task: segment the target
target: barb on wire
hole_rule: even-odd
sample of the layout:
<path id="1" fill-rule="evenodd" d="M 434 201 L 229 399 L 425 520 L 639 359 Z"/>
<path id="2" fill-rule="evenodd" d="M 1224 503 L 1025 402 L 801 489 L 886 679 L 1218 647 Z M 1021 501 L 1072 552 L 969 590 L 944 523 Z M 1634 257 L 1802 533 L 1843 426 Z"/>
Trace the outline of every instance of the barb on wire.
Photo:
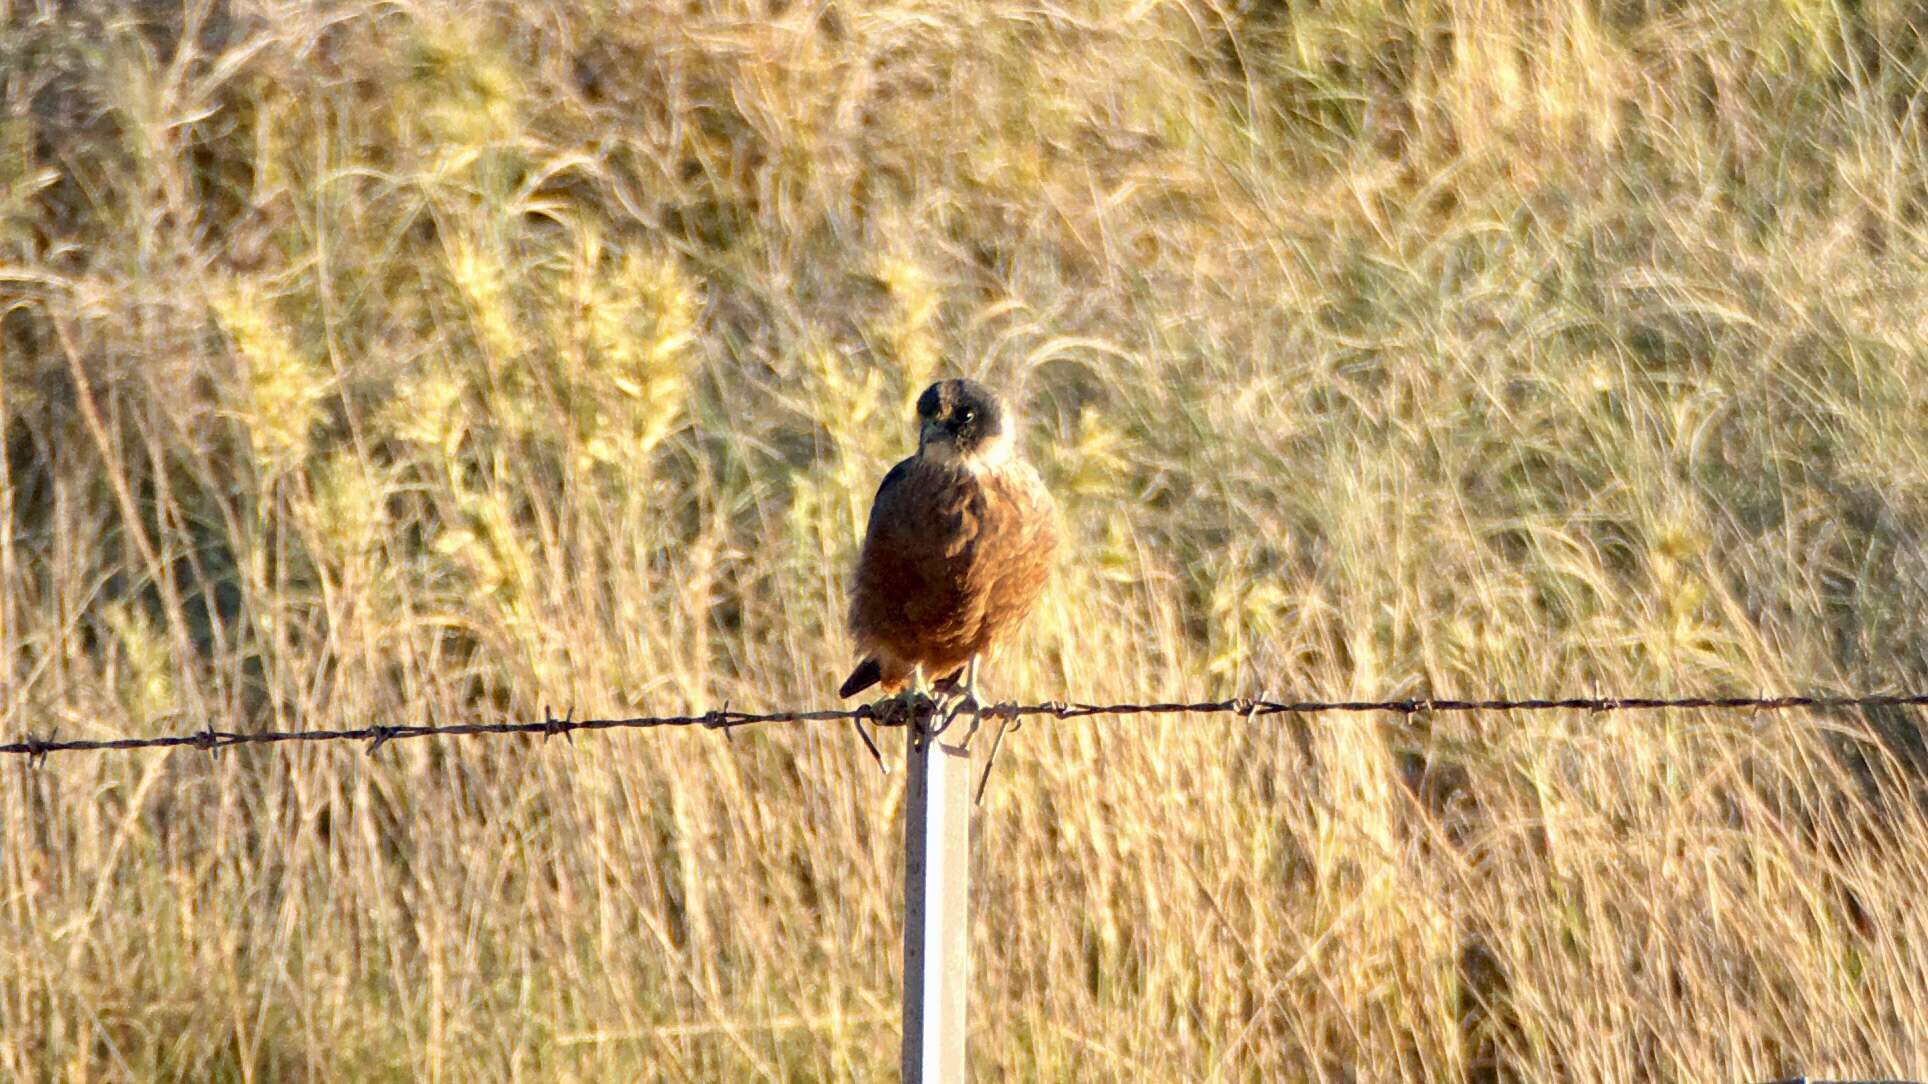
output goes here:
<path id="1" fill-rule="evenodd" d="M 914 717 L 927 720 L 935 707 L 921 699 L 913 711 L 877 712 L 870 705 L 838 710 L 794 710 L 754 713 L 723 708 L 697 714 L 576 720 L 572 710 L 560 720 L 546 709 L 542 721 L 432 725 L 374 725 L 358 729 L 236 732 L 215 730 L 211 725 L 192 733 L 136 738 L 56 740 L 28 732 L 15 742 L 0 744 L 0 755 L 21 755 L 37 765 L 52 753 L 190 747 L 211 752 L 231 746 L 291 742 L 363 741 L 372 755 L 388 742 L 401 739 L 520 734 L 550 737 L 586 731 L 697 727 L 725 732 L 752 725 L 847 722 L 903 727 Z M 1030 705 L 1006 703 L 981 708 L 982 718 L 1016 723 L 1033 716 L 1069 720 L 1105 716 L 1232 714 L 1249 721 L 1264 716 L 1380 712 L 1400 714 L 1547 711 L 1606 712 L 1636 710 L 1699 709 L 1761 712 L 1800 709 L 1853 709 L 1928 706 L 1928 692 L 1827 696 L 1729 697 L 1583 697 L 1520 699 L 1424 699 L 1321 701 L 1277 701 L 1241 697 L 1222 701 L 1091 704 L 1056 701 Z"/>

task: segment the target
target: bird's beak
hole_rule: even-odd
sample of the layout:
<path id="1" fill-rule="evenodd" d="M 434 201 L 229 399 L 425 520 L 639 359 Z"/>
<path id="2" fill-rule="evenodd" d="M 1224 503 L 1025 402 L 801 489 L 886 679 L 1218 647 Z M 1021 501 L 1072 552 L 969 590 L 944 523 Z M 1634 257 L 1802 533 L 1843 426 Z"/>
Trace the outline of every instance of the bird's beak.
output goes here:
<path id="1" fill-rule="evenodd" d="M 921 424 L 919 438 L 919 444 L 920 450 L 932 443 L 944 439 L 945 433 L 942 426 L 935 419 L 924 419 Z"/>

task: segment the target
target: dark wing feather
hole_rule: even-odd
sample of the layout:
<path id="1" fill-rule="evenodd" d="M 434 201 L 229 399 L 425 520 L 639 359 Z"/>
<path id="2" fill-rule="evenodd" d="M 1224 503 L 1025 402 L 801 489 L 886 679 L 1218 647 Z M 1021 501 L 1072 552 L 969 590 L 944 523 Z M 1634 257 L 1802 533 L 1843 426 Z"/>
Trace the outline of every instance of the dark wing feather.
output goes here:
<path id="1" fill-rule="evenodd" d="M 918 529 L 930 487 L 914 477 L 919 464 L 915 456 L 896 463 L 881 482 L 870 511 L 853 593 L 851 617 L 852 629 L 873 628 L 887 619 L 890 610 L 922 592 L 924 581 L 916 556 L 924 539 Z"/>
<path id="2" fill-rule="evenodd" d="M 892 614 L 905 597 L 921 589 L 921 578 L 908 550 L 917 540 L 913 532 L 918 500 L 916 483 L 912 478 L 917 462 L 913 456 L 895 464 L 882 480 L 872 504 L 852 588 L 849 622 L 860 643 L 886 631 L 886 627 L 894 624 Z"/>
<path id="3" fill-rule="evenodd" d="M 845 680 L 839 689 L 838 696 L 847 698 L 875 684 L 882 679 L 881 664 L 877 658 L 871 657 L 863 660 Z"/>
<path id="4" fill-rule="evenodd" d="M 927 641 L 957 619 L 970 563 L 966 549 L 975 526 L 966 510 L 972 496 L 961 472 L 914 457 L 894 466 L 880 486 L 872 509 L 853 585 L 849 625 L 861 645 L 872 645 L 903 661 L 928 661 Z M 895 679 L 887 672 L 886 684 Z"/>
<path id="5" fill-rule="evenodd" d="M 915 456 L 900 461 L 889 470 L 882 480 L 873 501 L 866 527 L 866 543 L 877 533 L 880 511 L 886 510 L 888 505 L 894 504 L 909 473 Z"/>

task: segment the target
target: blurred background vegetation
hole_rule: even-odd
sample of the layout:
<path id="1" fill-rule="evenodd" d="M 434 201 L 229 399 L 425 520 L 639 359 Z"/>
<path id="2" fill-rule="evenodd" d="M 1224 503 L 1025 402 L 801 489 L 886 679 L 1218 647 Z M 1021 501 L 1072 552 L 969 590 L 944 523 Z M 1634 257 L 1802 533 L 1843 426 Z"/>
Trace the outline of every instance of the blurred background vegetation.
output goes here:
<path id="1" fill-rule="evenodd" d="M 849 661 L 842 592 L 875 481 L 913 443 L 908 404 L 933 376 L 975 375 L 1013 396 L 1074 543 L 1040 615 L 985 678 L 994 699 L 1810 692 L 1928 686 L 1928 234 L 1928 7 L 1902 0 L 1268 0 L 493 3 L 429 0 L 0 0 L 0 733 L 70 737 L 539 718 L 545 705 L 591 713 L 825 705 Z M 1917 717 L 1660 715 L 1034 724 L 1007 743 L 979 825 L 972 1044 L 983 1079 L 1693 1080 L 1928 1073 L 1928 833 Z M 23 1080 L 873 1079 L 895 1071 L 901 774 L 882 779 L 845 731 L 610 734 L 563 744 L 512 740 L 64 757 L 0 771 L 0 1075 Z"/>

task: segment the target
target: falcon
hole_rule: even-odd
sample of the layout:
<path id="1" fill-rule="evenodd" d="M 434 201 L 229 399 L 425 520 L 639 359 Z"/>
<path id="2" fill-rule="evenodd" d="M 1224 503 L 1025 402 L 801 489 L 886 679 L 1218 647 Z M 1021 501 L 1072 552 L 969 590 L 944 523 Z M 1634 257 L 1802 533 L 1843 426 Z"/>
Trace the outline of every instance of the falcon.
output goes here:
<path id="1" fill-rule="evenodd" d="M 846 698 L 878 685 L 887 694 L 933 679 L 936 691 L 961 693 L 955 712 L 969 702 L 974 710 L 978 660 L 1011 635 L 1036 606 L 1061 540 L 1054 506 L 1035 469 L 1016 453 L 1016 416 L 995 392 L 974 380 L 952 379 L 933 384 L 918 398 L 919 450 L 889 470 L 875 496 L 856 570 L 849 608 L 849 629 L 863 658 L 838 690 Z"/>

